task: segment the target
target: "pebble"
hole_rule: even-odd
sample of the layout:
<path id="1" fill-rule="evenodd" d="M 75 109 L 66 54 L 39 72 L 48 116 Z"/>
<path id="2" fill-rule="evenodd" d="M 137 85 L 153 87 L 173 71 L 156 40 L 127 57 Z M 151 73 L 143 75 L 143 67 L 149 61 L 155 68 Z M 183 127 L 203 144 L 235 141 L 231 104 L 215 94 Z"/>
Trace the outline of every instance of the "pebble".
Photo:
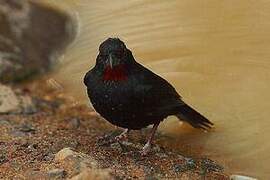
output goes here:
<path id="1" fill-rule="evenodd" d="M 28 124 L 24 124 L 20 126 L 19 129 L 22 133 L 23 132 L 27 133 L 36 131 L 34 127 L 31 126 L 33 125 Z"/>
<path id="2" fill-rule="evenodd" d="M 79 164 L 79 167 L 87 167 L 96 168 L 97 166 L 97 162 L 91 157 L 85 154 L 76 152 L 72 150 L 70 149 L 72 148 L 64 148 L 55 155 L 55 161 L 64 164 Z M 74 163 L 70 162 L 73 161 Z"/>
<path id="3" fill-rule="evenodd" d="M 63 149 L 56 154 L 55 157 L 55 161 L 61 162 L 62 161 L 66 159 L 67 157 L 75 155 L 75 152 L 73 151 L 69 148 L 65 148 Z"/>
<path id="4" fill-rule="evenodd" d="M 230 180 L 257 180 L 259 179 L 251 177 L 240 175 L 231 175 L 230 178 Z"/>
<path id="5" fill-rule="evenodd" d="M 2 119 L 0 119 L 0 126 L 9 126 L 10 124 L 10 122 L 6 120 Z"/>
<path id="6" fill-rule="evenodd" d="M 156 153 L 156 157 L 157 156 L 162 159 L 164 158 L 168 158 L 168 155 L 164 153 Z"/>
<path id="7" fill-rule="evenodd" d="M 15 92 L 12 88 L 5 85 L 0 84 L 0 114 L 29 114 L 37 112 L 36 107 L 32 100 L 33 99 L 28 96 L 24 96 L 19 94 Z"/>
<path id="8" fill-rule="evenodd" d="M 49 178 L 57 179 L 64 178 L 66 175 L 66 171 L 63 169 L 54 169 L 49 171 L 48 170 L 47 174 Z"/>
<path id="9" fill-rule="evenodd" d="M 86 169 L 81 172 L 81 173 L 76 176 L 74 176 L 74 177 L 70 179 L 73 180 L 89 180 L 87 179 L 92 180 L 90 179 L 97 180 L 110 180 L 114 178 L 110 175 L 110 171 L 105 169 Z"/>
<path id="10" fill-rule="evenodd" d="M 59 163 L 66 170 L 61 172 L 66 172 L 65 176 L 66 175 L 69 175 L 74 176 L 70 179 L 74 180 L 95 179 L 101 179 L 103 180 L 112 179 L 109 169 L 98 169 L 98 164 L 95 160 L 95 159 L 88 155 L 81 153 L 76 152 L 72 150 L 70 149 L 72 148 L 64 148 L 55 155 L 55 159 L 54 160 Z M 55 171 L 60 173 L 60 172 L 55 170 Z"/>
<path id="11" fill-rule="evenodd" d="M 71 129 L 78 129 L 79 128 L 81 123 L 80 121 L 81 120 L 77 118 L 73 118 L 69 121 L 69 125 Z"/>

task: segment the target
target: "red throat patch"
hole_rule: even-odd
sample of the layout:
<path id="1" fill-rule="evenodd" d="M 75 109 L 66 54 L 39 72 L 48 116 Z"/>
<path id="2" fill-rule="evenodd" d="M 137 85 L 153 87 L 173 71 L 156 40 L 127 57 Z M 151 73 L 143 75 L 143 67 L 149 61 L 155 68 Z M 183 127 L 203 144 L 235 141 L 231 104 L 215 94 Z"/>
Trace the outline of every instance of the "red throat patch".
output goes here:
<path id="1" fill-rule="evenodd" d="M 122 81 L 127 79 L 127 75 L 125 66 L 123 65 L 119 65 L 112 68 L 109 66 L 106 67 L 104 71 L 103 78 L 104 81 Z"/>

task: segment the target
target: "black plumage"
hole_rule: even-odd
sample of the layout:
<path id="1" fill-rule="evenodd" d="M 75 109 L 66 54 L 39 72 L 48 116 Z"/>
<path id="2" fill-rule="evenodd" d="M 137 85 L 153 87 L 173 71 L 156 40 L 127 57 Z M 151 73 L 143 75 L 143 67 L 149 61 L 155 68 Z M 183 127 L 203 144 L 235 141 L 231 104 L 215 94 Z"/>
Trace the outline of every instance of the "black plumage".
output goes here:
<path id="1" fill-rule="evenodd" d="M 173 86 L 164 79 L 135 61 L 131 51 L 127 48 L 123 42 L 117 38 L 109 38 L 100 45 L 99 49 L 99 53 L 96 60 L 96 65 L 84 76 L 84 83 L 87 87 L 88 95 L 93 106 L 98 113 L 111 123 L 117 126 L 131 130 L 137 130 L 153 124 L 157 127 L 160 121 L 164 120 L 167 116 L 174 115 L 190 124 L 195 128 L 208 129 L 213 125 L 210 121 L 184 102 L 181 97 L 176 91 Z M 155 132 L 153 132 L 147 146 L 150 147 L 153 136 Z M 144 148 L 148 150 L 151 148 Z"/>

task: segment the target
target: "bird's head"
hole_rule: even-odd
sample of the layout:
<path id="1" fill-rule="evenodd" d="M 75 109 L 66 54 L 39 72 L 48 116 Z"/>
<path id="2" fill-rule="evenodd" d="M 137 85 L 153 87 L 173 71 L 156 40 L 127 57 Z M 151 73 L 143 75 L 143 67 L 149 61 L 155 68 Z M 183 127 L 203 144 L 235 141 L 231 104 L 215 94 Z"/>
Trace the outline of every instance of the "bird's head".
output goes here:
<path id="1" fill-rule="evenodd" d="M 135 61 L 134 60 L 134 59 L 131 52 L 122 41 L 118 38 L 109 38 L 100 44 L 99 49 L 99 53 L 96 62 L 96 64 L 99 68 L 100 69 L 104 71 L 104 75 L 105 79 L 120 79 L 126 76 L 126 72 L 129 64 L 130 64 Z"/>
<path id="2" fill-rule="evenodd" d="M 127 59 L 126 59 L 128 51 L 128 50 L 125 45 L 120 39 L 116 38 L 108 38 L 108 39 L 101 43 L 101 44 L 99 47 L 99 53 L 98 58 L 97 60 L 102 62 L 105 66 L 105 67 L 109 67 L 112 69 L 117 66 L 122 64 L 126 63 Z"/>

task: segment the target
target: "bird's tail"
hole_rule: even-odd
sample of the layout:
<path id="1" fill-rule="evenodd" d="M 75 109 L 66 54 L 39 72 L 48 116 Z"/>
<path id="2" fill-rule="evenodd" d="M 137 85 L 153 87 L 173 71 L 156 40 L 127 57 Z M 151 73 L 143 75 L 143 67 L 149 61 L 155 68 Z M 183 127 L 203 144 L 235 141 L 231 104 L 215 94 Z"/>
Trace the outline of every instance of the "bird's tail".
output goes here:
<path id="1" fill-rule="evenodd" d="M 176 116 L 180 119 L 187 122 L 195 128 L 198 128 L 206 130 L 210 129 L 214 124 L 211 122 L 206 118 L 198 112 L 188 105 L 186 103 L 179 108 L 179 112 Z"/>

